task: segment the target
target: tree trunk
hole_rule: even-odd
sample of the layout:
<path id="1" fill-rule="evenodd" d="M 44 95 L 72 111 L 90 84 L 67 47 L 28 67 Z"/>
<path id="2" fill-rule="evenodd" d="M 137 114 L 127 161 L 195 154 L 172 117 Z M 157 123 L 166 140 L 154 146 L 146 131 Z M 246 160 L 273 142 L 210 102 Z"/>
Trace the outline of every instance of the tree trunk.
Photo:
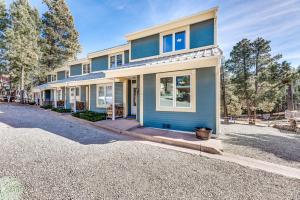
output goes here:
<path id="1" fill-rule="evenodd" d="M 287 95 L 287 104 L 288 110 L 292 111 L 293 110 L 294 110 L 293 95 L 292 83 L 290 83 L 288 84 Z"/>
<path id="2" fill-rule="evenodd" d="M 21 82 L 20 95 L 22 105 L 24 102 L 24 76 L 25 78 L 24 73 L 25 73 L 24 66 L 22 66 L 21 71 Z"/>

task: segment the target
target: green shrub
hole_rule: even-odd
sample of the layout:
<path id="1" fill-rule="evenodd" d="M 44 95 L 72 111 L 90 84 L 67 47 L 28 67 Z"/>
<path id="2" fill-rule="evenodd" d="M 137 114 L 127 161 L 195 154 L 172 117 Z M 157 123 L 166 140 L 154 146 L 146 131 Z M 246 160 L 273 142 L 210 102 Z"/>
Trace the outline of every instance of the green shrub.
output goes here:
<path id="1" fill-rule="evenodd" d="M 39 106 L 44 109 L 52 109 L 53 106 L 49 104 L 50 105 L 47 105 Z"/>
<path id="2" fill-rule="evenodd" d="M 94 122 L 102 120 L 105 120 L 106 118 L 106 113 L 100 113 L 89 111 L 81 111 L 83 112 L 78 112 L 72 113 L 72 116 L 83 119 Z"/>
<path id="3" fill-rule="evenodd" d="M 52 108 L 51 110 L 56 112 L 63 113 L 67 113 L 71 112 L 71 109 L 59 108 Z"/>

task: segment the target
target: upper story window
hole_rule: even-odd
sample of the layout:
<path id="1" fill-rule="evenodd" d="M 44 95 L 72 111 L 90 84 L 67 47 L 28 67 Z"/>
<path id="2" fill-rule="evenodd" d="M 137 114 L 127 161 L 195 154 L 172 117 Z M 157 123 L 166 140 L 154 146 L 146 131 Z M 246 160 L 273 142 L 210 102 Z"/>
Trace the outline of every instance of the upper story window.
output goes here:
<path id="1" fill-rule="evenodd" d="M 56 81 L 57 80 L 57 76 L 56 75 L 52 75 L 52 81 Z"/>
<path id="2" fill-rule="evenodd" d="M 90 73 L 90 64 L 83 64 L 83 70 L 82 74 L 86 74 Z"/>
<path id="3" fill-rule="evenodd" d="M 110 68 L 112 68 L 120 66 L 124 63 L 123 56 L 123 54 L 118 54 L 110 56 Z"/>
<path id="4" fill-rule="evenodd" d="M 69 78 L 69 71 L 65 71 L 65 77 L 68 78 Z"/>
<path id="5" fill-rule="evenodd" d="M 163 53 L 164 53 L 181 50 L 186 49 L 186 31 L 181 31 L 179 32 L 175 32 L 170 34 L 164 35 L 163 36 L 162 41 L 163 39 L 163 44 L 162 49 L 163 47 Z"/>

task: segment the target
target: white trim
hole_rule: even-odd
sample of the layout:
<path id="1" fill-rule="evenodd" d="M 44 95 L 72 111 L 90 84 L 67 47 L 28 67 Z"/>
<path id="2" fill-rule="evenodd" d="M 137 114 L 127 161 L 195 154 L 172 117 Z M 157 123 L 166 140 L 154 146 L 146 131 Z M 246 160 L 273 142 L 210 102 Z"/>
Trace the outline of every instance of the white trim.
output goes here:
<path id="1" fill-rule="evenodd" d="M 220 103 L 220 91 L 221 93 L 220 84 L 220 72 L 221 64 L 221 60 L 219 60 L 219 64 L 215 66 L 215 76 L 216 92 L 216 131 L 215 129 L 216 136 L 217 138 L 220 134 L 220 117 L 221 113 L 220 112 L 221 108 Z"/>
<path id="2" fill-rule="evenodd" d="M 185 71 L 180 71 L 164 73 L 156 74 L 156 111 L 160 111 L 179 112 L 196 112 L 196 70 L 187 70 Z M 190 77 L 190 102 L 191 106 L 186 108 L 184 107 L 176 107 L 176 76 L 183 76 L 185 75 L 189 75 Z M 164 107 L 160 106 L 160 79 L 165 77 L 172 77 L 173 79 L 173 106 L 171 107 Z"/>
<path id="3" fill-rule="evenodd" d="M 99 86 L 104 87 L 104 95 L 105 95 L 104 97 L 106 98 L 106 87 L 109 86 L 113 87 L 113 82 L 109 83 L 105 83 L 99 84 L 96 85 L 96 107 L 99 108 L 107 108 L 108 104 L 106 104 L 102 106 L 99 105 L 98 101 L 99 95 L 98 97 L 99 93 L 99 87 L 101 87 Z M 113 98 L 113 93 L 112 96 Z"/>
<path id="4" fill-rule="evenodd" d="M 123 117 L 127 117 L 128 113 L 128 106 L 127 108 L 128 101 L 127 103 L 128 95 L 128 79 L 124 79 L 126 80 L 123 80 L 123 110 L 124 108 L 123 113 Z"/>
<path id="5" fill-rule="evenodd" d="M 82 75 L 85 75 L 91 73 L 91 63 L 83 63 L 82 66 Z M 89 72 L 88 73 L 84 73 L 84 67 L 85 65 L 89 65 L 89 71 L 88 69 Z"/>
<path id="6" fill-rule="evenodd" d="M 185 51 L 190 49 L 190 26 L 183 26 L 185 27 L 181 27 L 171 30 L 160 33 L 160 55 L 165 56 L 172 55 L 175 53 L 173 52 L 181 53 L 185 52 Z M 175 45 L 176 43 L 175 38 L 175 34 L 181 32 L 185 32 L 185 48 L 180 50 L 175 50 Z M 168 52 L 163 52 L 163 37 L 167 35 L 172 35 L 172 51 Z"/>
<path id="7" fill-rule="evenodd" d="M 89 83 L 88 87 L 89 93 L 89 107 L 88 107 L 90 111 L 91 109 L 91 88 Z"/>
<path id="8" fill-rule="evenodd" d="M 112 89 L 112 120 L 115 120 L 115 79 L 113 80 Z"/>
<path id="9" fill-rule="evenodd" d="M 114 68 L 119 67 L 125 64 L 125 53 L 124 51 L 122 52 L 118 52 L 113 54 L 109 54 L 108 57 L 108 69 L 112 69 Z M 118 67 L 117 63 L 117 57 L 118 55 L 122 55 L 122 65 L 119 65 Z M 112 67 L 111 66 L 110 60 L 111 62 L 111 57 L 115 57 L 115 65 L 116 66 Z M 99 70 L 102 71 L 104 70 Z"/>
<path id="10" fill-rule="evenodd" d="M 144 111 L 143 113 L 144 109 L 143 99 L 144 87 L 144 75 L 140 75 L 140 84 L 139 82 L 140 86 L 139 88 L 140 102 L 139 100 L 140 104 L 140 125 L 143 126 L 144 122 L 144 117 L 143 119 Z"/>

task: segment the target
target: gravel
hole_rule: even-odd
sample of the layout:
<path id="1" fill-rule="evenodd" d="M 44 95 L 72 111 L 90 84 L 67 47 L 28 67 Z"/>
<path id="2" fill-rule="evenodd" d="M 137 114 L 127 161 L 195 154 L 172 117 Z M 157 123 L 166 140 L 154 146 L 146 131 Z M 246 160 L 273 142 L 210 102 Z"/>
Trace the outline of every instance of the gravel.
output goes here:
<path id="1" fill-rule="evenodd" d="M 223 135 L 221 137 L 223 140 L 223 147 L 225 152 L 227 152 L 253 158 L 288 166 L 296 168 L 300 168 L 300 135 L 295 134 L 286 132 L 281 132 L 280 130 L 270 127 L 264 127 L 249 125 L 234 124 L 226 125 L 224 123 L 221 127 Z"/>
<path id="2" fill-rule="evenodd" d="M 23 190 L 21 199 L 160 199 L 300 199 L 300 180 L 289 178 L 258 170 L 254 170 L 235 164 L 161 148 L 136 142 L 129 138 L 80 124 L 75 121 L 68 121 L 50 112 L 30 107 L 0 104 L 0 180 L 12 180 L 8 187 L 16 187 L 16 190 L 0 190 L 0 197 L 5 195 L 3 191 L 11 192 Z"/>

